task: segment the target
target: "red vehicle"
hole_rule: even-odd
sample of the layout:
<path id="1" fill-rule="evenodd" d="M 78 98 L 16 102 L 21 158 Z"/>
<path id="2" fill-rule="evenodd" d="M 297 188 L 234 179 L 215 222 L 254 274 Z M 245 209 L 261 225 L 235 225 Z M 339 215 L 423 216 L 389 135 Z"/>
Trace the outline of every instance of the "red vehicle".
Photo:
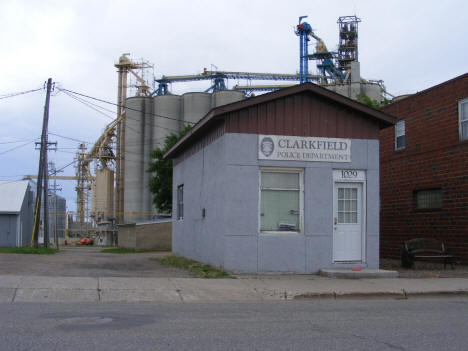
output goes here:
<path id="1" fill-rule="evenodd" d="M 80 245 L 93 245 L 93 240 L 92 240 L 89 238 L 81 238 L 77 244 Z"/>

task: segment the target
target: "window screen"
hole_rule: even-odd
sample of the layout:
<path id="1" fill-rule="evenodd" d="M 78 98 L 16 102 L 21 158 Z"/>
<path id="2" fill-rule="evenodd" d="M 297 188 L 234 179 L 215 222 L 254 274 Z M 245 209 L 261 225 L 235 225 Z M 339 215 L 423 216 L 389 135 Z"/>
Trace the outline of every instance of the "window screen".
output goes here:
<path id="1" fill-rule="evenodd" d="M 355 188 L 338 188 L 338 223 L 345 224 L 358 223 L 358 200 L 357 195 L 359 190 Z"/>
<path id="2" fill-rule="evenodd" d="M 442 189 L 431 189 L 429 190 L 419 190 L 414 192 L 415 204 L 416 209 L 427 209 L 442 208 Z"/>
<path id="3" fill-rule="evenodd" d="M 460 140 L 468 140 L 468 99 L 465 100 L 460 102 L 459 105 L 460 133 Z"/>
<path id="4" fill-rule="evenodd" d="M 183 212 L 184 208 L 183 199 L 183 191 L 184 187 L 183 185 L 179 185 L 177 188 L 177 217 L 179 220 L 183 219 Z"/>
<path id="5" fill-rule="evenodd" d="M 300 171 L 289 172 L 285 171 L 261 171 L 260 214 L 260 230 L 263 232 L 273 231 L 300 232 L 300 220 L 301 216 L 300 199 L 301 183 Z"/>
<path id="6" fill-rule="evenodd" d="M 400 149 L 404 149 L 406 146 L 405 124 L 405 121 L 400 121 L 396 123 L 395 128 L 395 148 L 396 150 Z"/>

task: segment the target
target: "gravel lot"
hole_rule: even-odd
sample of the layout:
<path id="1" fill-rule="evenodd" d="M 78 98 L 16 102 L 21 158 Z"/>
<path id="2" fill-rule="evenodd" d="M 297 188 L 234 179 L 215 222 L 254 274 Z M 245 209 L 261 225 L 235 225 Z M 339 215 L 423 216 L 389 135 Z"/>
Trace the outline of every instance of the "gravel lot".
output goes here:
<path id="1" fill-rule="evenodd" d="M 123 254 L 101 253 L 101 247 L 63 247 L 58 254 L 52 255 L 18 254 L 0 254 L 0 275 L 25 275 L 48 276 L 69 276 L 92 277 L 190 277 L 190 274 L 186 271 L 162 265 L 156 261 L 150 260 L 150 258 L 168 255 L 170 253 L 149 253 Z"/>

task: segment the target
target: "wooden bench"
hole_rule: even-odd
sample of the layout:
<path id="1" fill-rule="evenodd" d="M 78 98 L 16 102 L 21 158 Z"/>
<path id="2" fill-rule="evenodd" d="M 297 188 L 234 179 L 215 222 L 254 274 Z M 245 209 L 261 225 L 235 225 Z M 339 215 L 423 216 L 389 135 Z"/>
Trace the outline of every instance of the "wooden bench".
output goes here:
<path id="1" fill-rule="evenodd" d="M 419 259 L 423 260 L 438 259 L 444 259 L 444 270 L 448 262 L 454 270 L 453 263 L 453 255 L 446 249 L 444 244 L 438 240 L 425 238 L 419 238 L 406 241 L 403 248 L 401 261 L 402 263 L 402 267 L 408 268 L 412 268 L 414 264 L 414 261 Z"/>

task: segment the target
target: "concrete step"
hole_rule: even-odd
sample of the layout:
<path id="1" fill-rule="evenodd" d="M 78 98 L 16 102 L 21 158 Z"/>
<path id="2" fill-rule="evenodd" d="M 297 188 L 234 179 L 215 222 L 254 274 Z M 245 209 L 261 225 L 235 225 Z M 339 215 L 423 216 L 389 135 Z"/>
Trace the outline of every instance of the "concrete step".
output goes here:
<path id="1" fill-rule="evenodd" d="M 353 279 L 372 278 L 370 279 L 379 278 L 397 278 L 400 274 L 396 271 L 385 270 L 379 269 L 370 269 L 364 268 L 360 270 L 344 269 L 324 269 L 319 271 L 319 275 L 326 277 L 332 278 L 347 279 Z"/>

